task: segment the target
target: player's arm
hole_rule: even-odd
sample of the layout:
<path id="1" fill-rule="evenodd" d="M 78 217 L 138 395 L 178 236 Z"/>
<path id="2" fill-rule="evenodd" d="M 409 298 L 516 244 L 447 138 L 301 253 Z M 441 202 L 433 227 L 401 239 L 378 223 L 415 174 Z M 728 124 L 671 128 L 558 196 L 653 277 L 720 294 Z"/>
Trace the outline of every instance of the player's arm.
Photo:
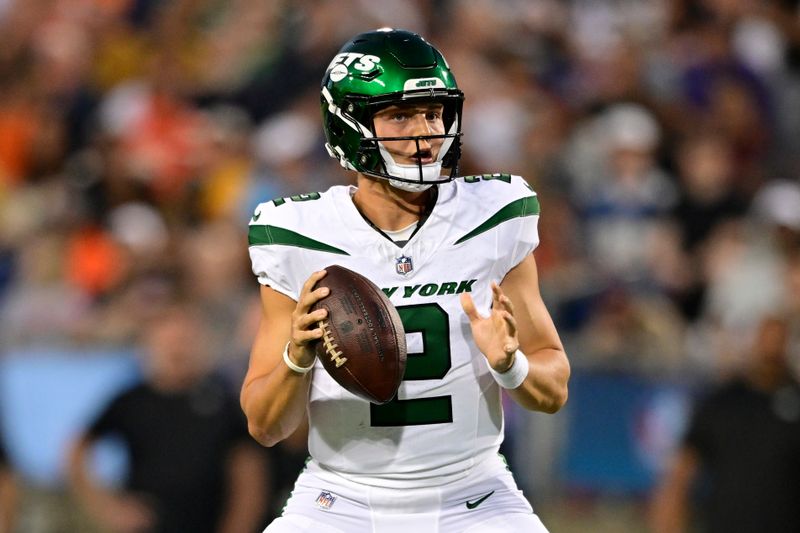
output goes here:
<path id="1" fill-rule="evenodd" d="M 511 397 L 525 409 L 554 413 L 567 402 L 570 365 L 556 329 L 540 295 L 536 263 L 533 255 L 529 255 L 510 271 L 499 286 L 492 284 L 493 298 L 492 311 L 489 317 L 481 317 L 477 312 L 470 296 L 466 293 L 462 293 L 462 304 L 469 319 L 476 342 L 494 371 L 502 374 L 510 370 L 517 356 L 527 357 L 529 367 L 526 376 L 520 385 L 508 391 Z"/>
<path id="2" fill-rule="evenodd" d="M 18 483 L 15 475 L 10 466 L 6 461 L 0 462 L 0 531 L 5 532 L 10 532 L 14 531 L 18 511 L 19 495 Z"/>
<path id="3" fill-rule="evenodd" d="M 258 530 L 258 526 L 263 516 L 263 509 L 264 503 L 267 499 L 267 467 L 264 455 L 253 442 L 238 442 L 230 451 L 226 460 L 227 493 L 224 510 L 217 532 L 222 533 L 235 533 Z"/>
<path id="4" fill-rule="evenodd" d="M 152 509 L 144 501 L 133 495 L 125 492 L 118 492 L 103 486 L 92 474 L 89 467 L 89 457 L 95 439 L 88 435 L 82 435 L 72 444 L 68 456 L 68 464 L 67 477 L 69 488 L 86 511 L 97 523 L 114 531 L 132 533 L 151 529 L 155 522 L 155 515 Z"/>
<path id="5" fill-rule="evenodd" d="M 323 308 L 309 314 L 310 308 L 315 302 L 328 294 L 328 288 L 311 289 L 316 282 L 324 276 L 324 271 L 314 273 L 305 283 L 297 302 L 267 286 L 261 286 L 262 317 L 251 352 L 249 368 L 244 380 L 240 396 L 241 405 L 247 418 L 249 433 L 260 443 L 266 446 L 272 446 L 290 435 L 304 419 L 312 372 L 301 374 L 291 369 L 283 360 L 283 353 L 288 343 L 288 357 L 296 366 L 309 367 L 314 363 L 315 353 L 308 343 L 322 337 L 322 330 L 315 325 L 328 314 Z"/>
<path id="6" fill-rule="evenodd" d="M 684 445 L 677 453 L 666 470 L 663 478 L 654 492 L 650 512 L 650 523 L 653 533 L 680 533 L 687 530 L 690 516 L 689 499 L 690 490 L 699 468 L 699 461 L 697 453 L 690 447 Z"/>
<path id="7" fill-rule="evenodd" d="M 503 302 L 503 294 L 510 302 L 501 303 L 501 307 L 507 308 L 516 324 L 519 349 L 524 353 L 530 363 L 527 377 L 519 387 L 508 391 L 511 397 L 525 408 L 552 413 L 558 411 L 567 401 L 570 366 L 564 349 L 553 321 L 542 299 L 539 288 L 538 271 L 534 256 L 531 254 L 508 273 L 500 285 L 501 297 L 494 299 Z M 494 369 L 500 371 L 514 361 L 504 361 L 506 366 Z"/>

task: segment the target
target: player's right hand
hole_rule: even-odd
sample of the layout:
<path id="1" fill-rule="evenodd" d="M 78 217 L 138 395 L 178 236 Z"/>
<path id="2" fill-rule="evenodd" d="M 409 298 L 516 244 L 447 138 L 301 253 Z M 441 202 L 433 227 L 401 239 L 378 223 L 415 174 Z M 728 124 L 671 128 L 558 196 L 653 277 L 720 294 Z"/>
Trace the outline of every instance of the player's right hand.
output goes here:
<path id="1" fill-rule="evenodd" d="M 299 295 L 297 304 L 292 314 L 292 327 L 290 344 L 288 349 L 290 359 L 298 365 L 306 368 L 315 362 L 316 355 L 311 345 L 312 341 L 322 338 L 323 332 L 317 323 L 327 317 L 327 310 L 323 308 L 310 312 L 311 307 L 320 300 L 329 295 L 329 289 L 325 286 L 312 291 L 314 285 L 326 275 L 326 271 L 322 270 L 313 273 L 305 282 Z"/>

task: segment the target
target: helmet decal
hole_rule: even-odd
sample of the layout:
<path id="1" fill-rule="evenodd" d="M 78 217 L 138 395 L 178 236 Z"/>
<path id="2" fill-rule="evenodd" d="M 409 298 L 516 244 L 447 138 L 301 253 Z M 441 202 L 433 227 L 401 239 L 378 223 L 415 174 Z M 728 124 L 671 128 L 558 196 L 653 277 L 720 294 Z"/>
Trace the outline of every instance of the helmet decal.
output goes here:
<path id="1" fill-rule="evenodd" d="M 333 82 L 337 82 L 343 79 L 347 76 L 348 72 L 347 67 L 342 64 L 338 64 L 333 66 L 329 74 L 330 78 Z"/>
<path id="2" fill-rule="evenodd" d="M 336 65 L 340 64 L 349 67 L 351 66 L 355 69 L 362 72 L 370 71 L 375 68 L 375 64 L 381 62 L 380 58 L 374 55 L 355 53 L 340 53 L 335 56 L 327 68 L 330 69 Z M 358 62 L 353 62 L 358 58 Z"/>
<path id="3" fill-rule="evenodd" d="M 373 137 L 372 132 L 365 126 L 352 117 L 342 113 L 341 109 L 334 103 L 331 95 L 327 88 L 323 87 L 322 92 L 323 97 L 328 104 L 328 110 L 336 116 L 340 118 L 344 123 L 368 137 Z"/>
<path id="4" fill-rule="evenodd" d="M 444 83 L 441 79 L 437 78 L 422 78 L 418 79 L 409 79 L 405 81 L 404 86 L 404 90 L 411 90 L 433 88 L 444 88 L 446 87 Z"/>
<path id="5" fill-rule="evenodd" d="M 350 75 L 350 69 L 357 71 L 357 74 L 361 74 L 371 72 L 375 70 L 376 64 L 380 63 L 381 58 L 375 55 L 356 53 L 340 53 L 335 56 L 327 68 L 329 78 L 333 82 L 338 82 Z"/>

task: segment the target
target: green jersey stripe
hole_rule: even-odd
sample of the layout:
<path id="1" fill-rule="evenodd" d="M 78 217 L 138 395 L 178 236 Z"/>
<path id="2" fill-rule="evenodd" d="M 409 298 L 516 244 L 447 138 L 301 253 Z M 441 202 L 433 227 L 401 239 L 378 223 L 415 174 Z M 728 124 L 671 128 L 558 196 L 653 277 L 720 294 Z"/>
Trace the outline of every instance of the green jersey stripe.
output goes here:
<path id="1" fill-rule="evenodd" d="M 456 241 L 455 244 L 457 245 L 470 239 L 508 220 L 519 217 L 539 215 L 540 211 L 539 202 L 537 196 L 528 196 L 514 201 L 505 206 L 477 227 Z"/>
<path id="2" fill-rule="evenodd" d="M 351 255 L 345 251 L 284 228 L 267 225 L 251 225 L 249 231 L 248 238 L 250 246 L 265 245 L 284 245 L 297 247 L 343 255 Z"/>

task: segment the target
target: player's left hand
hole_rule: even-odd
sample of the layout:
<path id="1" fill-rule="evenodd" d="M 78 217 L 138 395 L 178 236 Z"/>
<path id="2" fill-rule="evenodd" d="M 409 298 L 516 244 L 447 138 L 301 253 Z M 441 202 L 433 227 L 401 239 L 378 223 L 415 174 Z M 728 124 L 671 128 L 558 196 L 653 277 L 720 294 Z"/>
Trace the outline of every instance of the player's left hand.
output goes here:
<path id="1" fill-rule="evenodd" d="M 492 307 L 489 317 L 484 317 L 479 314 L 469 293 L 462 293 L 460 297 L 461 305 L 469 319 L 472 333 L 478 347 L 487 359 L 488 363 L 496 372 L 503 373 L 510 368 L 514 360 L 514 355 L 519 346 L 516 321 L 513 315 L 513 304 L 496 283 L 492 282 Z"/>

